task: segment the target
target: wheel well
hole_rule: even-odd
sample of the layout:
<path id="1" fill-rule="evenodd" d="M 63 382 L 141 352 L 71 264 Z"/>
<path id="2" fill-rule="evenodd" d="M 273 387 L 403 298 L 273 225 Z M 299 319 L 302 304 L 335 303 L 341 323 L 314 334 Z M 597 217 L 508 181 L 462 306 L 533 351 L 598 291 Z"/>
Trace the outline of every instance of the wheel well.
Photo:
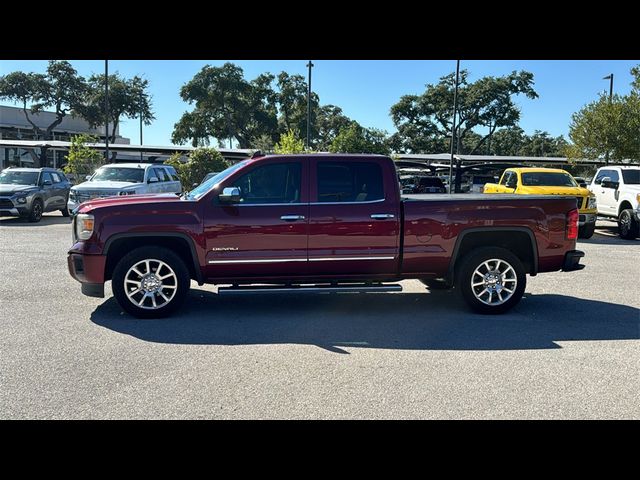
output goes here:
<path id="1" fill-rule="evenodd" d="M 472 232 L 465 235 L 462 239 L 456 253 L 454 270 L 457 268 L 463 258 L 471 251 L 479 247 L 484 247 L 488 246 L 505 248 L 518 257 L 523 264 L 526 273 L 537 273 L 536 256 L 533 250 L 534 247 L 530 235 L 524 231 L 512 231 L 477 232 Z"/>
<path id="2" fill-rule="evenodd" d="M 620 207 L 618 213 L 618 217 L 622 211 L 626 209 L 631 209 L 633 208 L 630 202 L 626 200 L 620 204 Z"/>
<path id="3" fill-rule="evenodd" d="M 135 248 L 153 246 L 159 246 L 171 250 L 179 256 L 183 261 L 188 270 L 191 279 L 198 280 L 198 276 L 195 268 L 190 246 L 186 239 L 179 237 L 164 237 L 160 236 L 156 237 L 143 237 L 128 237 L 115 240 L 109 244 L 105 269 L 105 280 L 110 280 L 114 269 L 120 259 Z"/>

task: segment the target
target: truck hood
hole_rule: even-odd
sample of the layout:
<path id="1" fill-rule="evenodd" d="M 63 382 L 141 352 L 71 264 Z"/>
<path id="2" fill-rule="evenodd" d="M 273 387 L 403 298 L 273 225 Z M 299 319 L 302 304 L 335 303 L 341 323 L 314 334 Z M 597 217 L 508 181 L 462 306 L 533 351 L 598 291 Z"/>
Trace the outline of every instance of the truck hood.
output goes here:
<path id="1" fill-rule="evenodd" d="M 133 186 L 142 185 L 142 183 L 127 182 L 107 181 L 88 181 L 79 184 L 72 187 L 72 190 L 77 191 L 81 191 L 110 190 L 120 190 L 124 188 Z"/>
<path id="2" fill-rule="evenodd" d="M 530 194 L 553 195 L 564 195 L 587 196 L 591 195 L 591 193 L 588 189 L 580 187 L 569 187 L 547 186 L 523 186 L 522 191 Z"/>
<path id="3" fill-rule="evenodd" d="M 26 192 L 31 190 L 35 190 L 38 188 L 31 185 L 26 185 L 4 184 L 0 184 L 0 196 L 12 195 L 19 192 Z"/>
<path id="4" fill-rule="evenodd" d="M 160 203 L 181 202 L 182 200 L 176 194 L 170 193 L 172 194 L 155 194 L 127 195 L 117 196 L 91 200 L 82 203 L 77 213 L 88 213 L 93 210 L 108 207 L 115 207 L 125 205 L 145 204 L 154 203 Z"/>

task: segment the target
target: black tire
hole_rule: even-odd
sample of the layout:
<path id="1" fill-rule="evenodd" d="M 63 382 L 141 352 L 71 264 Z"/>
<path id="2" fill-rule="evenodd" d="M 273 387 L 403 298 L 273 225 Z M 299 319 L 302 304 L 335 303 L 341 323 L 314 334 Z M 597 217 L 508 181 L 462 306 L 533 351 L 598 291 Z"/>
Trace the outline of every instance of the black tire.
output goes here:
<path id="1" fill-rule="evenodd" d="M 32 203 L 31 211 L 29 213 L 28 217 L 28 221 L 34 223 L 40 222 L 43 212 L 43 204 L 42 200 L 38 199 L 34 199 Z"/>
<path id="2" fill-rule="evenodd" d="M 632 240 L 636 238 L 640 235 L 640 226 L 639 222 L 635 219 L 634 214 L 632 209 L 626 209 L 621 211 L 618 221 L 619 232 L 619 236 L 624 239 Z"/>
<path id="3" fill-rule="evenodd" d="M 450 288 L 446 283 L 444 280 L 434 279 L 421 279 L 420 281 L 430 289 L 428 290 L 446 290 Z"/>
<path id="4" fill-rule="evenodd" d="M 161 247 L 151 246 L 149 247 L 141 247 L 133 250 L 118 261 L 112 276 L 112 291 L 120 306 L 128 313 L 138 318 L 159 318 L 168 316 L 178 308 L 183 303 L 190 288 L 190 278 L 188 270 L 181 258 L 171 250 Z M 170 300 L 157 308 L 151 309 L 149 305 L 145 308 L 135 305 L 125 290 L 125 277 L 132 267 L 144 260 L 161 261 L 168 265 L 175 275 L 175 294 Z M 143 305 L 150 302 L 143 300 Z M 169 291 L 163 291 L 169 295 Z M 133 299 L 139 300 L 139 296 Z M 157 300 L 153 299 L 154 305 Z M 156 296 L 156 297 L 160 302 L 160 298 Z"/>
<path id="5" fill-rule="evenodd" d="M 508 250 L 496 247 L 482 247 L 472 251 L 461 260 L 456 276 L 456 286 L 461 292 L 463 297 L 467 303 L 474 311 L 484 314 L 501 314 L 509 310 L 519 302 L 526 287 L 526 275 L 525 270 L 520 259 Z M 507 268 L 500 264 L 500 271 L 516 279 L 516 288 L 508 299 L 502 303 L 490 305 L 478 299 L 471 284 L 474 280 L 474 272 L 487 261 L 494 259 L 499 260 L 508 264 L 513 268 L 513 273 L 509 273 Z M 487 300 L 491 302 L 495 293 L 487 292 L 490 296 Z M 476 290 L 483 290 L 484 286 L 477 286 Z M 507 282 L 500 284 L 506 287 Z"/>
<path id="6" fill-rule="evenodd" d="M 594 235 L 595 227 L 595 223 L 591 224 L 586 224 L 579 228 L 579 238 L 589 239 L 590 238 Z"/>
<path id="7" fill-rule="evenodd" d="M 63 217 L 68 217 L 70 216 L 70 212 L 66 204 L 64 208 L 60 210 L 62 214 Z"/>

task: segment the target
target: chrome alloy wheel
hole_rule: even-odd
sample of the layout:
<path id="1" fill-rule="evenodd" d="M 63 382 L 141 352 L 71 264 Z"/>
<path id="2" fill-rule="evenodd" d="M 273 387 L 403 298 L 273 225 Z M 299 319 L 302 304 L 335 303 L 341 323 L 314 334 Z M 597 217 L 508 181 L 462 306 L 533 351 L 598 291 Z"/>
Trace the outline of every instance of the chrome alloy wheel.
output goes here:
<path id="1" fill-rule="evenodd" d="M 154 259 L 145 259 L 135 264 L 127 271 L 124 281 L 124 290 L 129 300 L 138 307 L 149 310 L 153 310 L 161 308 L 168 304 L 172 300 L 176 293 L 178 283 L 176 275 L 172 268 L 166 263 L 160 260 Z"/>
<path id="2" fill-rule="evenodd" d="M 477 299 L 487 305 L 494 306 L 502 304 L 511 298 L 515 291 L 517 286 L 517 278 L 516 273 L 512 266 L 506 261 L 498 259 L 490 259 L 485 261 L 475 269 L 471 278 L 471 289 Z"/>

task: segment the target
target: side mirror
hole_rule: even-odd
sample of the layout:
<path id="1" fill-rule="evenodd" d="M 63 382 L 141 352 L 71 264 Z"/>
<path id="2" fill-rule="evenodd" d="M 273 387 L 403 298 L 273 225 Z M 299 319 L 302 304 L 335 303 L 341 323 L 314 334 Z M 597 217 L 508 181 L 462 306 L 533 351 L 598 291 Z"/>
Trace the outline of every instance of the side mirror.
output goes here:
<path id="1" fill-rule="evenodd" d="M 195 188 L 199 186 L 199 184 L 197 183 L 193 183 L 192 186 L 192 188 Z"/>
<path id="2" fill-rule="evenodd" d="M 605 188 L 617 189 L 619 185 L 619 182 L 613 181 L 611 181 L 610 177 L 604 177 L 602 180 L 601 185 L 604 189 Z"/>
<path id="3" fill-rule="evenodd" d="M 52 185 L 52 181 L 50 180 L 44 180 L 43 183 L 44 186 L 50 186 Z"/>
<path id="4" fill-rule="evenodd" d="M 86 175 L 85 178 L 86 181 L 89 181 L 92 177 L 92 175 Z"/>
<path id="5" fill-rule="evenodd" d="M 223 191 L 218 197 L 221 203 L 239 203 L 241 196 L 241 191 L 239 187 L 227 187 L 223 189 Z"/>
<path id="6" fill-rule="evenodd" d="M 148 182 L 149 183 L 155 183 L 159 182 L 159 181 L 158 177 L 152 176 L 154 177 L 149 177 Z"/>

